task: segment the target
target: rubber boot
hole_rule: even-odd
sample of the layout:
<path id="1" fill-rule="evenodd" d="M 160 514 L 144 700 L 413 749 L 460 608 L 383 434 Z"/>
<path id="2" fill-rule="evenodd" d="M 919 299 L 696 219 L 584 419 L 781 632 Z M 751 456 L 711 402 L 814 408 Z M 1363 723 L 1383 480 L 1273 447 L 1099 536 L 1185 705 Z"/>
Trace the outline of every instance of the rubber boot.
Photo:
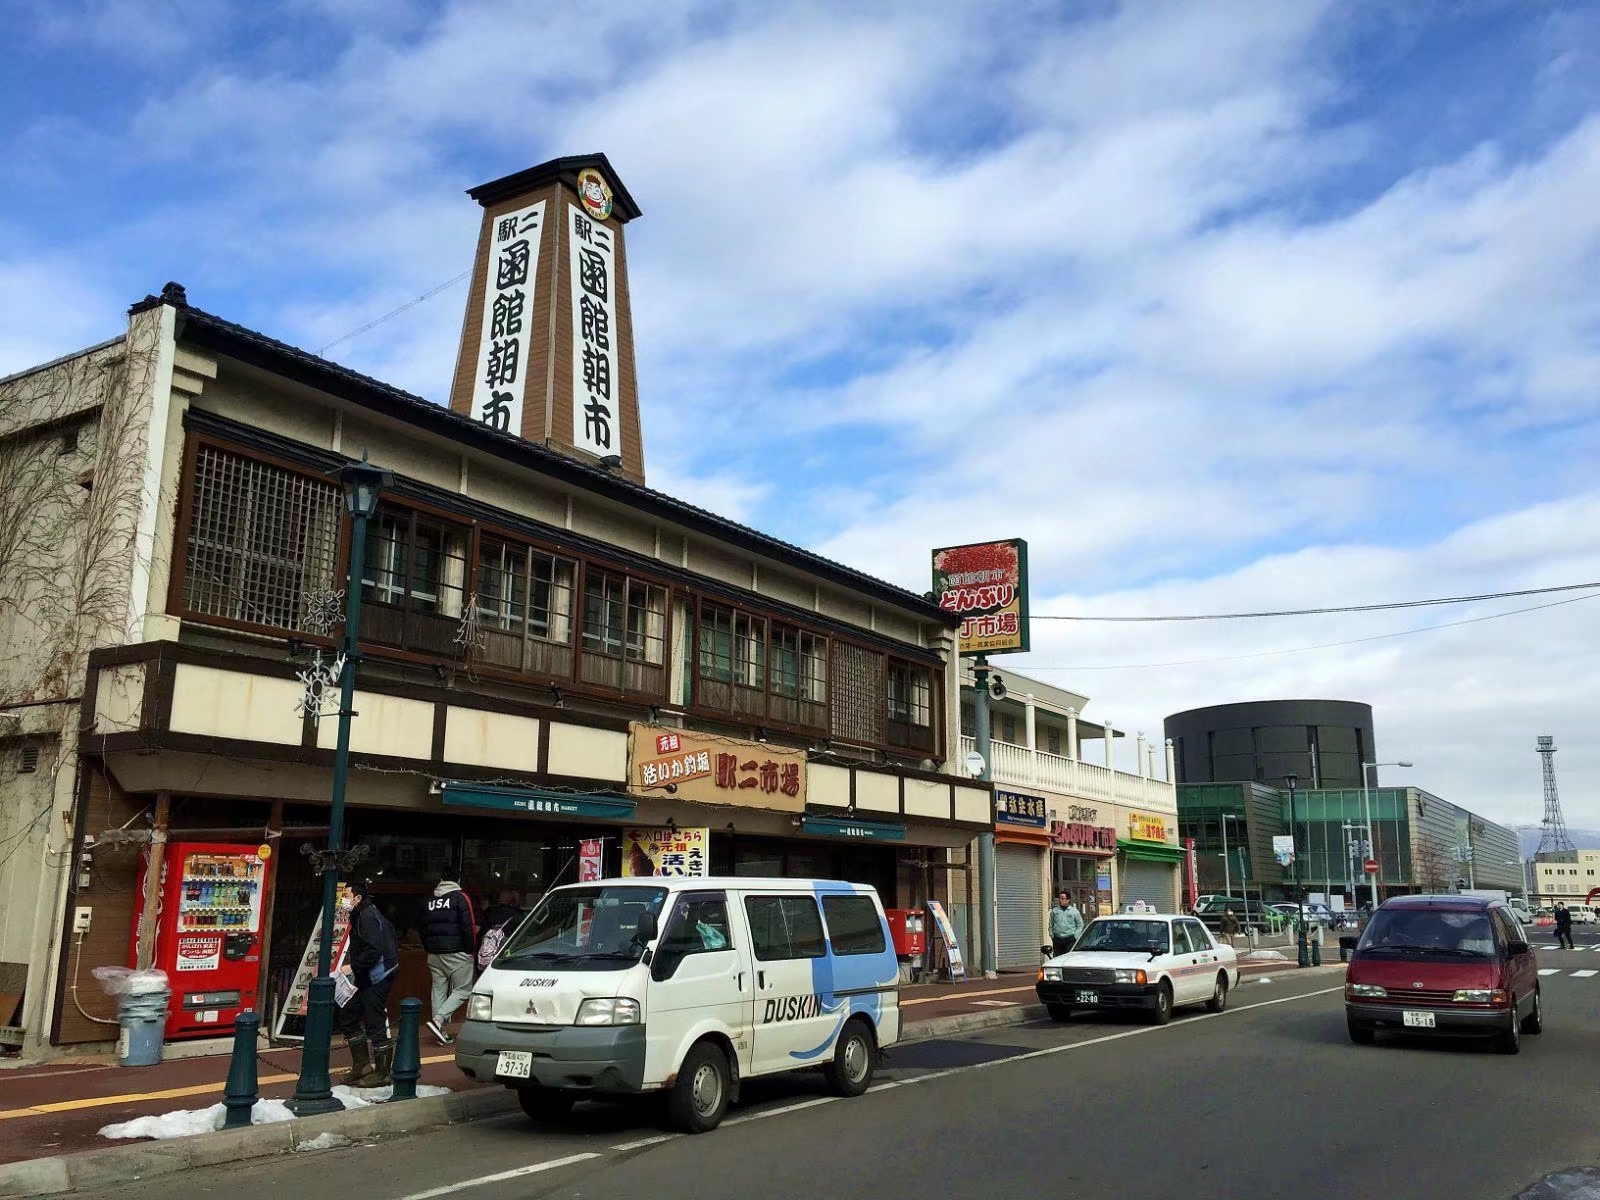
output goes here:
<path id="1" fill-rule="evenodd" d="M 339 1082 L 346 1086 L 362 1086 L 360 1080 L 372 1072 L 373 1064 L 371 1042 L 364 1036 L 348 1039 L 348 1045 L 351 1053 L 352 1065 Z"/>
<path id="2" fill-rule="evenodd" d="M 375 1063 L 371 1075 L 363 1082 L 362 1086 L 377 1088 L 391 1085 L 393 1081 L 393 1067 L 395 1055 L 395 1046 L 392 1041 L 374 1046 Z"/>

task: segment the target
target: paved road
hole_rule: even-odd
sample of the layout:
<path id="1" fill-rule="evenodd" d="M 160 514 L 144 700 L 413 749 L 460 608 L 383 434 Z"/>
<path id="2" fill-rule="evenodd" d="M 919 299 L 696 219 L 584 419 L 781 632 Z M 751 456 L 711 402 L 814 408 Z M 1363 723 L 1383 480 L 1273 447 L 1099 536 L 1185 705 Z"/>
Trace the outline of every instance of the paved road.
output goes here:
<path id="1" fill-rule="evenodd" d="M 850 1197 L 896 1198 L 1097 1195 L 1196 1199 L 1265 1197 L 1505 1200 L 1557 1169 L 1600 1162 L 1600 1135 L 1584 1117 L 1541 1124 L 1538 1112 L 1581 1113 L 1593 1104 L 1593 1064 L 1600 1053 L 1600 976 L 1584 974 L 1600 956 L 1591 951 L 1545 953 L 1547 1030 L 1514 1058 L 1474 1047 L 1388 1042 L 1360 1049 L 1346 1040 L 1337 972 L 1297 978 L 1293 971 L 1241 988 L 1226 1014 L 1185 1013 L 1164 1029 L 1090 1018 L 1062 1027 L 1043 1023 L 903 1047 L 871 1095 L 836 1101 L 806 1076 L 750 1084 L 746 1104 L 717 1133 L 696 1138 L 662 1136 L 648 1108 L 585 1106 L 561 1129 L 537 1131 L 517 1116 L 352 1148 L 313 1153 L 137 1184 L 101 1195 L 126 1200 L 337 1194 L 343 1200 L 517 1200 L 543 1196 L 713 1200 Z"/>

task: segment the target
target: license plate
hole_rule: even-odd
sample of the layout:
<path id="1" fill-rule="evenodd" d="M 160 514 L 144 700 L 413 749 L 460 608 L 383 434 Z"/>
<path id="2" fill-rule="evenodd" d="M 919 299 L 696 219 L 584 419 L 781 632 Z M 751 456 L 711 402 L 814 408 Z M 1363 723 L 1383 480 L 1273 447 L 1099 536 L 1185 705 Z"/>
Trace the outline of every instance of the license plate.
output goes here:
<path id="1" fill-rule="evenodd" d="M 1098 992 L 1090 990 L 1081 990 L 1076 993 L 1076 1002 L 1085 1005 L 1094 1005 L 1098 1003 Z"/>
<path id="2" fill-rule="evenodd" d="M 1436 1023 L 1435 1014 L 1429 1011 L 1404 1010 L 1402 1014 L 1403 1025 L 1407 1027 L 1434 1028 Z"/>
<path id="3" fill-rule="evenodd" d="M 515 1052 L 501 1051 L 498 1056 L 495 1074 L 499 1077 L 524 1079 L 531 1078 L 532 1053 L 528 1052 Z"/>

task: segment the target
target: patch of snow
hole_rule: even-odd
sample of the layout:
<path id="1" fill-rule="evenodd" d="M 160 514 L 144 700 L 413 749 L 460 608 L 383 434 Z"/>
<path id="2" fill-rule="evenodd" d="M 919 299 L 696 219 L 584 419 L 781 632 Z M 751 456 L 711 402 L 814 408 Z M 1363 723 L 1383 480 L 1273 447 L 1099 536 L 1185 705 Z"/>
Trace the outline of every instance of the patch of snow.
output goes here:
<path id="1" fill-rule="evenodd" d="M 297 1152 L 318 1151 L 345 1147 L 353 1144 L 349 1137 L 329 1131 L 325 1131 L 311 1139 L 298 1143 L 295 1148 Z"/>
<path id="2" fill-rule="evenodd" d="M 1274 981 L 1269 977 L 1264 977 L 1256 981 L 1260 984 L 1270 984 Z"/>
<path id="3" fill-rule="evenodd" d="M 101 1136 L 113 1139 L 141 1138 L 162 1140 L 206 1133 L 222 1129 L 226 1113 L 225 1105 L 219 1103 L 203 1109 L 180 1110 L 158 1115 L 141 1117 L 103 1127 L 98 1131 Z M 341 1085 L 333 1088 L 333 1095 L 343 1102 L 345 1109 L 355 1109 L 390 1101 L 393 1087 L 355 1089 Z M 277 1123 L 296 1119 L 283 1099 L 259 1099 L 251 1111 L 251 1125 Z M 448 1095 L 450 1088 L 418 1084 L 416 1091 L 418 1098 Z"/>
<path id="4" fill-rule="evenodd" d="M 1253 950 L 1243 957 L 1249 960 L 1258 961 L 1288 961 L 1288 956 L 1280 951 L 1265 949 Z"/>

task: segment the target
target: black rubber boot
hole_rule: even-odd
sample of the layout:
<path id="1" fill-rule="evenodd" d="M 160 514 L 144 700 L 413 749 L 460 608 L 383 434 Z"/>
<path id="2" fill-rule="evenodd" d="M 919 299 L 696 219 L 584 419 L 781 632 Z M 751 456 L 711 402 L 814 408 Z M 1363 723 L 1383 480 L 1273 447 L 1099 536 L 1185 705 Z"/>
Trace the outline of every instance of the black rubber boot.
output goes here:
<path id="1" fill-rule="evenodd" d="M 339 1082 L 347 1086 L 362 1086 L 360 1080 L 371 1073 L 373 1065 L 371 1042 L 364 1036 L 348 1039 L 348 1045 L 351 1053 L 352 1065 Z"/>
<path id="2" fill-rule="evenodd" d="M 393 1083 L 393 1066 L 395 1054 L 395 1047 L 393 1041 L 374 1046 L 375 1064 L 371 1074 L 361 1085 L 374 1088 L 388 1086 Z"/>

